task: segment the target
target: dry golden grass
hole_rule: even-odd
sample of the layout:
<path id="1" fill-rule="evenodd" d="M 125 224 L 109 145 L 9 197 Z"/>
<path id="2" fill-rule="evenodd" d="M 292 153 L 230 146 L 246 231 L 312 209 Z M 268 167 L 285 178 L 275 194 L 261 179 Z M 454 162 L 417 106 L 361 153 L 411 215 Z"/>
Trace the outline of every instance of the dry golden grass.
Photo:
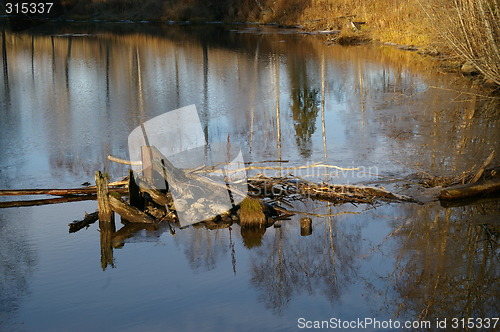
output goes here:
<path id="1" fill-rule="evenodd" d="M 427 17 L 421 9 L 417 0 L 409 0 L 397 1 L 389 3 L 381 0 L 370 0 L 366 1 L 356 0 L 351 1 L 325 0 L 233 0 L 213 1 L 190 0 L 182 1 L 170 0 L 166 1 L 156 0 L 90 0 L 79 7 L 73 14 L 80 16 L 85 13 L 89 17 L 95 17 L 115 19 L 147 20 L 180 20 L 203 21 L 217 20 L 232 21 L 256 21 L 264 23 L 277 23 L 287 25 L 301 25 L 308 29 L 334 29 L 352 33 L 351 21 L 364 22 L 361 33 L 375 39 L 403 44 L 424 44 L 429 42 L 429 38 L 433 33 L 426 22 Z"/>

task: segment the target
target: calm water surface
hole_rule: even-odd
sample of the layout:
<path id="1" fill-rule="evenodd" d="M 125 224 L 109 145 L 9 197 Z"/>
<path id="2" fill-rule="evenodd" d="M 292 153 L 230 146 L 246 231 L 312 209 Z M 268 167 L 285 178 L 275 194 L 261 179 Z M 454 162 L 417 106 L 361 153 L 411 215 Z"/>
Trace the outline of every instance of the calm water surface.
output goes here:
<path id="1" fill-rule="evenodd" d="M 387 46 L 328 47 L 321 37 L 300 35 L 277 29 L 237 26 L 164 26 L 120 24 L 42 26 L 36 30 L 7 36 L 0 100 L 0 188 L 78 187 L 99 169 L 109 172 L 115 180 L 126 174 L 127 166 L 107 162 L 107 154 L 128 159 L 127 135 L 142 122 L 179 107 L 196 104 L 206 141 L 239 144 L 247 161 L 288 160 L 281 166 L 304 165 L 320 162 L 346 167 L 357 167 L 364 171 L 338 172 L 331 169 L 310 169 L 296 175 L 337 183 L 379 183 L 398 192 L 405 192 L 404 182 L 386 183 L 387 177 L 404 178 L 420 170 L 437 175 L 457 174 L 481 163 L 500 141 L 498 108 L 490 101 L 479 98 L 474 87 L 453 75 L 441 73 L 437 63 Z M 317 320 L 342 319 L 412 320 L 430 321 L 435 328 L 436 319 L 470 317 L 499 317 L 498 199 L 466 206 L 442 208 L 438 201 L 425 204 L 384 204 L 376 206 L 331 205 L 310 201 L 296 202 L 293 209 L 326 216 L 313 218 L 313 235 L 300 237 L 299 215 L 260 232 L 242 232 L 238 225 L 213 231 L 200 227 L 177 229 L 174 237 L 166 227 L 124 230 L 110 261 L 102 258 L 98 223 L 71 235 L 66 224 L 96 210 L 96 202 L 88 201 L 44 206 L 0 209 L 0 330 L 11 331 L 234 331 L 287 331 L 297 329 L 298 319 Z"/>

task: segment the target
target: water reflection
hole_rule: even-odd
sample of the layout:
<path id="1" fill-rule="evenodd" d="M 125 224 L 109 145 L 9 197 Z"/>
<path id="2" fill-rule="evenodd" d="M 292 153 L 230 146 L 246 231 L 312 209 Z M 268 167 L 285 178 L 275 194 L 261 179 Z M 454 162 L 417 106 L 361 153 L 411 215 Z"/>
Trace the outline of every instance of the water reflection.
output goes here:
<path id="1" fill-rule="evenodd" d="M 500 205 L 498 199 L 463 207 L 439 209 L 430 206 L 405 209 L 404 217 L 408 221 L 399 227 L 395 236 L 398 243 L 394 255 L 398 258 L 393 272 L 386 277 L 396 291 L 398 300 L 390 306 L 396 308 L 398 315 L 409 317 L 417 317 L 422 320 L 432 320 L 457 317 L 487 317 L 498 314 L 500 275 L 497 265 L 499 257 L 498 237 L 500 229 L 497 219 L 500 214 Z"/>
<path id="2" fill-rule="evenodd" d="M 25 215 L 16 213 L 0 213 L 0 274 L 0 328 L 1 328 L 11 322 L 12 317 L 20 307 L 24 297 L 29 295 L 30 291 L 30 281 L 35 266 L 37 262 L 36 255 L 29 240 L 29 228 L 22 224 L 22 219 L 29 218 L 29 214 Z M 13 323 L 15 327 L 18 328 L 17 323 Z"/>
<path id="3" fill-rule="evenodd" d="M 359 264 L 355 259 L 359 254 L 360 247 L 353 244 L 361 240 L 359 230 L 345 225 L 340 225 L 330 217 L 323 220 L 315 220 L 315 234 L 309 238 L 297 239 L 297 230 L 286 224 L 264 238 L 263 243 L 252 255 L 251 284 L 259 291 L 259 298 L 267 307 L 277 313 L 281 313 L 295 297 L 305 294 L 312 296 L 324 296 L 330 303 L 335 304 L 340 300 L 342 294 L 356 279 Z M 298 223 L 298 217 L 289 223 Z"/>
<path id="4" fill-rule="evenodd" d="M 280 156 L 297 164 L 321 160 L 328 154 L 327 162 L 344 166 L 377 166 L 382 173 L 399 174 L 408 172 L 408 168 L 392 160 L 413 165 L 416 155 L 426 170 L 438 173 L 447 170 L 454 172 L 468 168 L 489 152 L 499 137 L 497 105 L 493 105 L 486 122 L 481 97 L 452 91 L 458 89 L 466 92 L 470 89 L 460 82 L 455 85 L 436 73 L 436 69 L 413 55 L 388 48 L 362 46 L 358 48 L 326 47 L 318 40 L 290 34 L 242 34 L 220 27 L 128 27 L 125 34 L 121 25 L 100 26 L 76 25 L 72 28 L 43 26 L 38 31 L 13 35 L 7 32 L 2 41 L 4 68 L 2 110 L 17 117 L 1 123 L 26 130 L 3 140 L 14 151 L 26 151 L 21 154 L 7 153 L 2 160 L 4 186 L 43 183 L 75 184 L 75 177 L 81 183 L 91 178 L 94 171 L 104 165 L 115 178 L 127 172 L 124 166 L 106 163 L 108 153 L 127 159 L 126 137 L 139 123 L 170 110 L 193 103 L 198 106 L 207 142 L 227 141 L 227 137 L 247 150 L 247 160 L 263 160 Z M 50 174 L 45 181 L 30 174 L 35 167 Z M 16 157 L 17 170 L 5 166 Z M 319 121 L 323 130 L 318 132 Z"/>
<path id="5" fill-rule="evenodd" d="M 311 139 L 316 129 L 317 116 L 319 109 L 318 107 L 320 102 L 319 97 L 319 88 L 312 86 L 307 74 L 308 70 L 305 56 L 297 54 L 292 56 L 287 67 L 290 72 L 290 87 L 291 93 L 290 97 L 292 117 L 294 121 L 295 134 L 297 145 L 300 150 L 303 157 L 307 158 L 311 156 L 312 150 L 312 144 Z"/>
<path id="6" fill-rule="evenodd" d="M 458 317 L 491 317 L 496 315 L 500 277 L 496 264 L 499 258 L 498 235 L 500 230 L 496 218 L 500 213 L 498 199 L 481 201 L 473 205 L 453 208 L 441 208 L 435 203 L 423 206 L 411 204 L 380 207 L 373 210 L 356 210 L 362 213 L 355 216 L 313 217 L 314 232 L 308 237 L 300 236 L 300 215 L 282 222 L 280 227 L 241 229 L 236 225 L 226 224 L 226 228 L 212 229 L 213 225 L 198 224 L 196 229 L 177 229 L 174 240 L 182 249 L 191 269 L 200 272 L 217 270 L 217 266 L 230 259 L 234 275 L 241 273 L 241 267 L 237 269 L 237 259 L 246 259 L 244 253 L 248 253 L 250 286 L 257 291 L 259 300 L 268 309 L 279 315 L 283 314 L 294 301 L 305 296 L 323 298 L 336 308 L 357 289 L 363 293 L 375 316 L 383 314 L 393 318 L 428 320 Z M 123 236 L 126 226 L 115 234 L 126 252 L 128 242 L 140 242 L 168 232 L 168 227 L 156 227 L 137 225 L 137 229 L 127 228 L 128 236 Z M 353 209 L 328 205 L 318 209 L 315 203 L 309 202 L 301 209 L 319 211 L 329 215 Z M 106 264 L 113 264 L 111 246 L 101 241 L 101 261 L 112 258 Z M 379 228 L 375 233 L 371 227 Z"/>
<path id="7" fill-rule="evenodd" d="M 0 186 L 4 188 L 76 186 L 93 178 L 94 171 L 105 168 L 115 179 L 128 173 L 125 166 L 106 162 L 108 153 L 127 160 L 127 135 L 143 121 L 185 105 L 197 104 L 207 142 L 225 142 L 227 137 L 247 151 L 246 161 L 285 159 L 293 166 L 319 161 L 341 166 L 375 166 L 382 175 L 406 176 L 416 166 L 434 174 L 457 173 L 484 159 L 500 140 L 498 102 L 478 97 L 468 83 L 438 73 L 432 61 L 423 61 L 412 54 L 377 46 L 350 48 L 322 45 L 321 40 L 283 33 L 254 34 L 213 26 L 168 26 L 80 25 L 61 27 L 46 25 L 35 31 L 18 34 L 2 33 L 3 88 L 0 101 L 2 119 L 0 125 Z M 141 255 L 155 258 L 158 280 L 180 269 L 184 278 L 201 282 L 183 269 L 183 264 L 212 287 L 221 283 L 218 278 L 229 275 L 242 283 L 237 290 L 252 288 L 262 305 L 277 315 L 296 315 L 293 305 L 311 298 L 316 311 L 326 315 L 341 308 L 367 316 L 372 309 L 378 316 L 432 319 L 439 317 L 494 316 L 498 299 L 498 224 L 494 219 L 500 214 L 497 200 L 463 207 L 442 208 L 437 204 L 426 205 L 342 206 L 319 206 L 313 202 L 297 203 L 296 210 L 318 213 L 358 212 L 362 214 L 312 218 L 314 232 L 308 236 L 300 236 L 300 216 L 281 222 L 282 226 L 250 230 L 229 224 L 221 229 L 199 228 L 177 229 L 174 238 L 169 227 L 147 227 L 128 224 L 114 232 L 104 232 L 81 248 L 83 257 L 95 251 L 101 239 L 101 258 L 91 256 L 106 276 L 126 269 L 135 250 L 152 240 L 158 247 Z M 0 229 L 2 261 L 1 277 L 2 311 L 28 293 L 28 276 L 35 257 L 23 240 L 30 237 L 1 215 Z M 345 177 L 331 173 L 325 177 L 337 183 L 373 180 Z M 202 309 L 210 307 L 213 295 L 197 288 Z M 171 245 L 181 251 L 181 260 L 157 248 Z M 143 296 L 163 308 L 156 295 Z M 7 269 L 16 275 L 16 282 L 4 277 Z M 136 282 L 139 272 L 128 271 Z M 17 296 L 3 295 L 16 288 Z M 170 266 L 161 266 L 168 255 Z M 59 266 L 57 273 L 70 273 Z M 187 286 L 180 291 L 190 293 Z"/>

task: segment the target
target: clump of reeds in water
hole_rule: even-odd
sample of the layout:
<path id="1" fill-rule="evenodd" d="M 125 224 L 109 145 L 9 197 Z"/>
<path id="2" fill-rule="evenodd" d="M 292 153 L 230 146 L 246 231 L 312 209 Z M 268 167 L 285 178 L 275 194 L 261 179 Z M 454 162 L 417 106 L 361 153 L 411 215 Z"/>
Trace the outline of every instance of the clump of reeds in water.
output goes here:
<path id="1" fill-rule="evenodd" d="M 264 212 L 264 204 L 258 199 L 247 197 L 240 203 L 239 215 L 240 221 L 240 227 L 265 227 L 266 222 L 267 218 Z"/>

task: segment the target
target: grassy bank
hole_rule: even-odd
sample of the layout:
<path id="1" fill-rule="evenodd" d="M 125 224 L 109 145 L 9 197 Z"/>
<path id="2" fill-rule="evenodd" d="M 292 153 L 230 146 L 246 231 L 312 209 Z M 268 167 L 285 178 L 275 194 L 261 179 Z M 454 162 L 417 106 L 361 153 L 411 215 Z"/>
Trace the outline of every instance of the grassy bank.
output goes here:
<path id="1" fill-rule="evenodd" d="M 273 23 L 285 25 L 299 25 L 308 30 L 341 30 L 341 36 L 355 37 L 399 44 L 420 46 L 431 54 L 443 53 L 452 53 L 471 64 L 488 80 L 500 85 L 500 53 L 498 48 L 500 35 L 500 3 L 496 0 L 395 0 L 391 1 L 379 0 L 183 0 L 89 0 L 84 2 L 79 1 L 70 13 L 73 18 L 82 19 L 90 18 L 99 19 L 160 20 L 246 22 Z M 69 2 L 78 0 L 65 0 Z"/>
<path id="2" fill-rule="evenodd" d="M 171 20 L 243 22 L 275 23 L 285 25 L 299 25 L 309 30 L 327 29 L 342 30 L 344 34 L 353 32 L 352 22 L 367 22 L 360 27 L 360 32 L 382 42 L 394 42 L 400 44 L 412 44 L 417 45 L 432 44 L 434 32 L 417 0 L 401 0 L 390 2 L 379 0 L 339 0 L 204 0 L 188 0 L 184 1 L 172 0 L 91 0 L 78 3 L 71 15 L 77 18 L 123 19 L 140 20 Z"/>

